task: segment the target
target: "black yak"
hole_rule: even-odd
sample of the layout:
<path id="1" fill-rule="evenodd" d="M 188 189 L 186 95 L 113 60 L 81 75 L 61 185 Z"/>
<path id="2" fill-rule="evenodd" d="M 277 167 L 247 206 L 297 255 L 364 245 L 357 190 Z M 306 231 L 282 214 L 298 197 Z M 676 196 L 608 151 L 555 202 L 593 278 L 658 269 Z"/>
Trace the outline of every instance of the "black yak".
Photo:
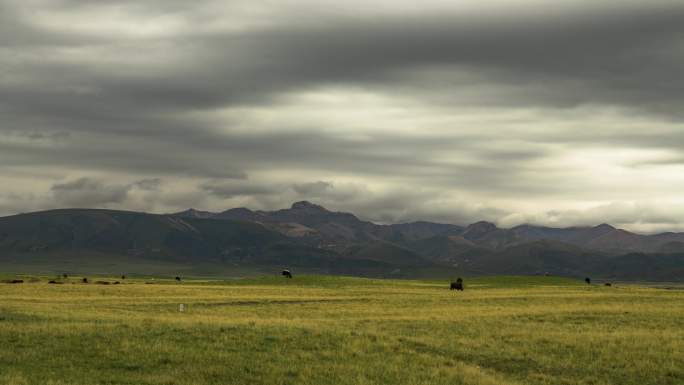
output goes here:
<path id="1" fill-rule="evenodd" d="M 603 285 L 607 286 L 611 286 L 613 285 L 609 282 L 607 282 Z"/>
<path id="2" fill-rule="evenodd" d="M 289 278 L 293 278 L 292 273 L 288 270 L 283 270 L 281 273 L 282 276 Z"/>
<path id="3" fill-rule="evenodd" d="M 24 283 L 24 281 L 19 279 L 15 279 L 9 282 L 10 283 L 15 284 Z"/>
<path id="4" fill-rule="evenodd" d="M 181 277 L 180 276 L 176 276 L 175 279 L 176 281 L 181 282 Z"/>
<path id="5" fill-rule="evenodd" d="M 88 281 L 88 278 L 84 277 L 82 280 L 82 283 L 86 283 L 87 285 Z"/>
<path id="6" fill-rule="evenodd" d="M 463 282 L 462 278 L 459 277 L 455 282 L 451 282 L 450 286 L 450 290 L 455 290 L 462 291 L 464 290 L 463 286 Z"/>
<path id="7" fill-rule="evenodd" d="M 586 284 L 591 284 L 591 279 L 588 277 L 586 277 L 585 280 Z"/>

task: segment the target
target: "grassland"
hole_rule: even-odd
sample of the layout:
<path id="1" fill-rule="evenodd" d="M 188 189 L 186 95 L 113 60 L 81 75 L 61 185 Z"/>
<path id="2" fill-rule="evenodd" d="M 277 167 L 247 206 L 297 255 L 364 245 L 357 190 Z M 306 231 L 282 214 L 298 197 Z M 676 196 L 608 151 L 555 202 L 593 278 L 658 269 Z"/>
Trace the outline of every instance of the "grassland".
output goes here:
<path id="1" fill-rule="evenodd" d="M 510 277 L 467 279 L 465 292 L 450 292 L 444 282 L 381 280 L 297 275 L 293 280 L 270 277 L 246 280 L 176 282 L 160 280 L 128 279 L 121 285 L 70 284 L 50 285 L 45 281 L 12 285 L 0 283 L 0 384 L 497 384 L 684 384 L 684 291 L 628 286 L 589 286 L 573 280 L 546 277 L 526 278 Z M 185 313 L 177 311 L 180 303 L 187 305 Z"/>

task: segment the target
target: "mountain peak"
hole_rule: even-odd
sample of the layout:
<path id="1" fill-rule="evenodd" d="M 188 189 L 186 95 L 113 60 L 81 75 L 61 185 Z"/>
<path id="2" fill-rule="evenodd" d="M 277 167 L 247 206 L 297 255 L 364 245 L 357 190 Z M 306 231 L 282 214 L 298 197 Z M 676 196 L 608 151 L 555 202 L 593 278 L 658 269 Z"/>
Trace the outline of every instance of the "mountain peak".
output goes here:
<path id="1" fill-rule="evenodd" d="M 493 223 L 485 221 L 479 221 L 468 226 L 463 233 L 463 236 L 467 239 L 471 239 L 478 238 L 489 232 L 496 230 L 497 226 Z"/>
<path id="2" fill-rule="evenodd" d="M 294 210 L 304 210 L 310 212 L 328 212 L 328 210 L 322 206 L 314 204 L 308 201 L 300 201 L 292 204 L 291 209 Z"/>
<path id="3" fill-rule="evenodd" d="M 498 227 L 493 223 L 485 221 L 479 221 L 468 226 L 467 229 L 474 229 L 490 231 L 495 229 Z"/>
<path id="4" fill-rule="evenodd" d="M 263 218 L 263 214 L 256 212 L 244 207 L 239 207 L 226 210 L 217 215 L 216 218 L 221 219 L 229 219 L 260 222 Z"/>
<path id="5" fill-rule="evenodd" d="M 172 214 L 172 215 L 186 218 L 209 218 L 215 215 L 214 213 L 206 211 L 197 210 L 193 208 L 192 208 L 176 213 Z"/>
<path id="6" fill-rule="evenodd" d="M 253 213 L 253 211 L 245 207 L 236 207 L 238 208 L 233 208 L 223 211 L 222 214 L 231 213 Z"/>
<path id="7" fill-rule="evenodd" d="M 594 227 L 593 230 L 596 230 L 606 232 L 612 231 L 617 229 L 615 227 L 611 225 L 606 223 L 603 223 L 599 225 Z"/>

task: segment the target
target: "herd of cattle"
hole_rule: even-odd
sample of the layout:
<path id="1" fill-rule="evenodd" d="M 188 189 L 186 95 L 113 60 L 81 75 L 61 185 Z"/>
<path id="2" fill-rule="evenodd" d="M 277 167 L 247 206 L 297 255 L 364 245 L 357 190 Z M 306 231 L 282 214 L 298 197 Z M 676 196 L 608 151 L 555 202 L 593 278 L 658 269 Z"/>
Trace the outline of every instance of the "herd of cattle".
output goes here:
<path id="1" fill-rule="evenodd" d="M 62 284 L 67 283 L 63 280 L 66 280 L 70 277 L 66 274 L 57 277 L 57 279 L 49 280 L 47 284 Z M 117 285 L 122 283 L 119 281 L 106 281 L 98 280 L 91 283 L 103 285 Z M 0 283 L 17 284 L 25 283 L 23 279 L 14 279 L 12 280 L 6 280 L 0 281 Z M 82 284 L 87 284 L 91 282 L 87 277 L 83 277 L 80 281 Z M 181 282 L 182 280 L 181 276 L 176 276 L 174 281 Z M 121 278 L 122 281 L 126 279 L 126 275 L 122 275 Z M 153 283 L 151 282 L 145 282 L 148 283 Z M 76 283 L 72 281 L 71 283 Z"/>
<path id="2" fill-rule="evenodd" d="M 463 279 L 459 277 L 455 281 L 450 282 L 450 290 L 464 291 Z M 94 284 L 108 285 L 111 284 L 116 285 L 121 283 L 120 281 L 116 281 L 112 282 L 108 281 L 94 281 Z M 15 284 L 20 284 L 25 282 L 21 279 L 14 279 L 12 280 L 5 280 L 0 282 L 4 283 Z M 293 275 L 290 270 L 283 270 L 281 273 L 282 276 L 286 278 L 292 279 Z M 51 280 L 47 283 L 52 284 L 62 284 L 65 282 L 58 280 Z M 88 278 L 84 277 L 80 281 L 85 284 L 89 283 Z M 174 281 L 181 282 L 182 280 L 181 276 L 176 276 Z M 585 280 L 586 284 L 591 284 L 591 280 L 588 276 Z M 68 278 L 68 274 L 63 274 L 61 278 L 66 279 Z M 607 282 L 603 284 L 606 286 L 612 286 L 611 282 Z M 125 280 L 127 276 L 122 275 L 120 280 Z"/>

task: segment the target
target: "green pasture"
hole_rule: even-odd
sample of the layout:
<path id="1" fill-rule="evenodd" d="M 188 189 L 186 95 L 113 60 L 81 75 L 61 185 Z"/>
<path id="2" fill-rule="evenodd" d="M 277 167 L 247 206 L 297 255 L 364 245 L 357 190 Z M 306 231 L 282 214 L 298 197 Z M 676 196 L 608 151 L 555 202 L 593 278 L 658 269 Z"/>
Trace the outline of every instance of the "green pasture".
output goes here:
<path id="1" fill-rule="evenodd" d="M 276 276 L 247 279 L 182 281 L 145 277 L 90 277 L 91 284 L 80 283 L 81 277 L 70 277 L 61 284 L 47 284 L 55 276 L 6 276 L 2 279 L 24 278 L 25 284 L 0 283 L 0 384 L 355 384 L 586 384 L 655 385 L 684 384 L 684 291 L 643 287 L 636 285 L 590 286 L 576 280 L 550 277 L 519 277 L 465 278 L 466 291 L 450 291 L 446 281 L 375 280 L 343 277 L 297 275 L 292 280 Z M 117 285 L 93 284 L 97 280 L 122 283 Z"/>

